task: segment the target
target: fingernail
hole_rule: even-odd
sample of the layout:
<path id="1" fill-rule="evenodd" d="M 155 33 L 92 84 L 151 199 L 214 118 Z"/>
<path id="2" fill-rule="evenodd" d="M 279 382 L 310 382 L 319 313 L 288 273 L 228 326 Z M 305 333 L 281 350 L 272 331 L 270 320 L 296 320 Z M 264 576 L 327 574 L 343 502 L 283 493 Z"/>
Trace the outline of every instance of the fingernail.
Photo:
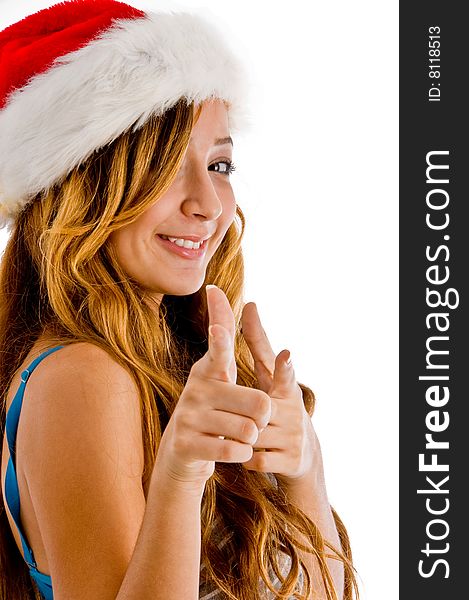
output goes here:
<path id="1" fill-rule="evenodd" d="M 216 288 L 217 286 L 213 284 L 207 284 L 206 287 L 206 289 L 212 288 Z"/>
<path id="2" fill-rule="evenodd" d="M 292 365 L 291 357 L 291 353 L 289 351 L 288 358 L 285 362 L 285 364 L 287 367 L 291 367 Z"/>

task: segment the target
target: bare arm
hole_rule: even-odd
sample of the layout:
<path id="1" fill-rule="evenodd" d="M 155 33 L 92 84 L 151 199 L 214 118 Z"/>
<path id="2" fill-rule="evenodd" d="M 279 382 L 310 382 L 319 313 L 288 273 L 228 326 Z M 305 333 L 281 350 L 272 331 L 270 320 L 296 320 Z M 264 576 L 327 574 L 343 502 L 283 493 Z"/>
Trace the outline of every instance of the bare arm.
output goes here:
<path id="1" fill-rule="evenodd" d="M 200 510 L 203 492 L 186 488 L 182 484 L 160 475 L 154 470 L 149 490 L 147 505 L 141 529 L 134 552 L 116 600 L 178 600 L 183 598 L 189 600 L 197 600 L 199 596 L 200 552 L 201 537 Z"/>
<path id="2" fill-rule="evenodd" d="M 55 600 L 122 600 L 197 599 L 199 588 L 200 550 L 200 508 L 204 487 L 184 485 L 168 478 L 155 464 L 146 501 L 142 486 L 143 450 L 138 394 L 128 373 L 103 351 L 89 344 L 73 344 L 49 356 L 35 371 L 28 382 L 21 418 L 22 435 L 18 437 L 18 455 L 23 465 L 47 556 L 48 566 L 38 565 L 38 569 L 51 574 Z"/>

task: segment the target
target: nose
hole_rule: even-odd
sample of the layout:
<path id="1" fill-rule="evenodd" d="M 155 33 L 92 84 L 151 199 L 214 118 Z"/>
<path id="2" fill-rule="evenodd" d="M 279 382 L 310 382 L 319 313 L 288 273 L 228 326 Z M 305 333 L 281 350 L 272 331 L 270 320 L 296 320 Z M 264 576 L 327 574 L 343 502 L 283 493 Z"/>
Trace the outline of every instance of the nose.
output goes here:
<path id="1" fill-rule="evenodd" d="M 185 215 L 189 216 L 193 215 L 204 220 L 215 220 L 220 217 L 223 211 L 223 205 L 215 188 L 209 173 L 205 168 L 190 168 L 184 178 L 184 188 L 185 192 L 184 199 L 182 203 L 182 210 Z"/>

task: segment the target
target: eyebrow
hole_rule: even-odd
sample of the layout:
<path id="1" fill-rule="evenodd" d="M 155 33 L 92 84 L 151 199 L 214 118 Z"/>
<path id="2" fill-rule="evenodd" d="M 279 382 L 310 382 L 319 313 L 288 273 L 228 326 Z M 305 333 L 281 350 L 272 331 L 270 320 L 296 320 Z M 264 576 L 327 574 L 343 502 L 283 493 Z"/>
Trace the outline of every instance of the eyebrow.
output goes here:
<path id="1" fill-rule="evenodd" d="M 233 147 L 233 141 L 230 135 L 229 137 L 218 138 L 214 140 L 214 146 L 219 146 L 227 144 L 231 144 Z M 191 142 L 193 138 L 191 137 L 189 141 Z"/>
<path id="2" fill-rule="evenodd" d="M 231 137 L 229 136 L 230 137 L 219 138 L 214 141 L 214 146 L 218 146 L 227 144 L 231 144 L 233 147 L 233 141 Z"/>

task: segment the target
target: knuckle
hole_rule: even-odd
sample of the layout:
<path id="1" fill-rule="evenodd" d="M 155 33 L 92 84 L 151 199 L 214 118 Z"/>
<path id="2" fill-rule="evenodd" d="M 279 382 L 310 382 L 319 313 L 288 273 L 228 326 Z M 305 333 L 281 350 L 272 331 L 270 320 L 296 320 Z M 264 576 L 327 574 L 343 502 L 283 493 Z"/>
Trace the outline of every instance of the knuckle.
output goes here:
<path id="1" fill-rule="evenodd" d="M 184 391 L 179 400 L 178 404 L 180 404 L 182 399 L 185 406 L 188 407 L 194 407 L 199 404 L 201 398 L 207 395 L 207 390 L 206 390 L 202 380 L 197 377 L 186 384 Z"/>
<path id="2" fill-rule="evenodd" d="M 175 436 L 178 444 L 184 444 L 186 440 L 190 440 L 196 430 L 197 419 L 196 418 L 198 412 L 185 408 L 180 410 L 175 410 L 173 414 Z M 182 449 L 188 449 L 185 445 Z"/>
<path id="3" fill-rule="evenodd" d="M 190 454 L 190 443 L 187 437 L 180 435 L 176 435 L 173 441 L 173 445 L 174 451 L 178 456 L 185 456 Z"/>
<path id="4" fill-rule="evenodd" d="M 186 406 L 178 405 L 174 411 L 172 417 L 175 427 L 178 431 L 184 429 L 189 421 L 188 416 L 189 410 Z"/>
<path id="5" fill-rule="evenodd" d="M 229 440 L 225 440 L 221 443 L 219 453 L 220 461 L 229 462 L 234 462 L 236 458 L 235 455 L 235 444 Z"/>
<path id="6" fill-rule="evenodd" d="M 252 419 L 244 419 L 241 426 L 241 437 L 242 441 L 250 442 L 257 439 L 258 435 L 258 429 L 256 425 Z"/>
<path id="7" fill-rule="evenodd" d="M 197 387 L 196 383 L 194 379 L 187 380 L 187 382 L 178 400 L 177 405 L 179 407 L 189 404 L 193 402 L 194 398 L 197 394 Z"/>
<path id="8" fill-rule="evenodd" d="M 265 416 L 266 414 L 270 414 L 271 406 L 271 400 L 268 394 L 260 390 L 255 390 L 254 408 L 256 415 L 256 417 L 261 418 Z"/>

